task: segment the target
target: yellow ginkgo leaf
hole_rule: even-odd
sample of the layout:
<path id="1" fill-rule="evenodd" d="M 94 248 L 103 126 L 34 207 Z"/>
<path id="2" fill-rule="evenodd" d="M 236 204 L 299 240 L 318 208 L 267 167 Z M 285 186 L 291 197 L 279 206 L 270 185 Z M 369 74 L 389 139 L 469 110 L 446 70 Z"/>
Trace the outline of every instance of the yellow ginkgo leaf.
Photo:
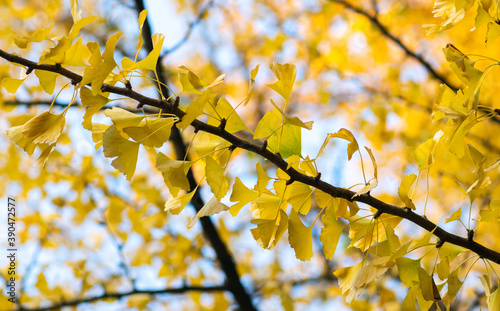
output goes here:
<path id="1" fill-rule="evenodd" d="M 114 59 L 114 54 L 116 46 L 118 40 L 122 34 L 122 32 L 118 32 L 110 36 L 106 44 L 106 47 L 102 55 L 103 62 L 97 67 L 93 78 L 91 82 L 92 92 L 93 95 L 97 95 L 100 91 L 104 81 L 109 75 L 116 66 L 116 63 Z"/>
<path id="2" fill-rule="evenodd" d="M 29 121 L 23 125 L 22 133 L 24 138 L 30 139 L 33 143 L 37 144 L 46 143 L 55 143 L 61 134 L 65 124 L 64 114 L 55 115 L 49 112 L 50 111 L 46 111 L 36 116 Z"/>
<path id="3" fill-rule="evenodd" d="M 230 198 L 230 202 L 239 202 L 231 206 L 230 210 L 231 216 L 236 216 L 243 206 L 249 203 L 259 196 L 259 192 L 252 190 L 248 189 L 241 181 L 237 176 L 235 180 Z"/>
<path id="4" fill-rule="evenodd" d="M 130 127 L 135 127 L 139 125 L 145 116 L 132 113 L 124 109 L 116 107 L 111 108 L 113 109 L 106 109 L 103 114 L 110 117 L 113 123 L 120 132 L 123 128 Z"/>
<path id="5" fill-rule="evenodd" d="M 405 204 L 405 206 L 412 209 L 413 210 L 417 209 L 416 208 L 412 200 L 409 198 L 408 193 L 411 187 L 415 181 L 417 177 L 415 174 L 412 174 L 404 176 L 400 186 L 398 189 L 398 194 L 401 199 Z"/>
<path id="6" fill-rule="evenodd" d="M 81 29 L 91 23 L 97 19 L 97 16 L 87 16 L 89 17 L 80 18 L 78 21 L 74 22 L 69 34 L 68 33 L 68 37 L 71 41 L 76 38 L 79 34 Z"/>
<path id="7" fill-rule="evenodd" d="M 165 211 L 169 211 L 170 213 L 174 215 L 178 215 L 191 200 L 196 190 L 183 194 L 178 194 L 178 195 L 174 197 L 175 196 L 170 197 L 165 204 Z"/>
<path id="8" fill-rule="evenodd" d="M 186 176 L 189 169 L 193 163 L 190 161 L 185 161 L 173 160 L 168 157 L 162 153 L 159 152 L 156 158 L 156 167 L 162 174 L 164 178 L 165 183 L 169 189 L 172 195 L 176 196 L 181 188 L 187 191 L 191 190 L 189 182 Z"/>
<path id="9" fill-rule="evenodd" d="M 133 139 L 137 142 L 149 147 L 155 147 L 159 148 L 170 138 L 171 128 L 175 122 L 177 118 L 159 118 L 155 120 L 144 120 L 137 126 L 124 128 L 123 131 Z"/>
<path id="10" fill-rule="evenodd" d="M 78 0 L 71 0 L 70 2 L 71 8 L 71 12 L 73 20 L 74 23 L 78 22 L 81 18 L 81 15 L 82 11 L 78 6 Z"/>
<path id="11" fill-rule="evenodd" d="M 136 63 L 128 61 L 122 61 L 122 65 L 124 66 L 123 70 L 129 70 L 142 69 L 155 71 L 158 58 L 159 58 L 160 54 L 163 44 L 164 39 L 164 35 L 159 33 L 155 33 L 157 34 L 152 35 L 153 46 L 153 50 L 142 60 Z"/>
<path id="12" fill-rule="evenodd" d="M 268 183 L 271 178 L 269 177 L 260 163 L 261 162 L 257 162 L 256 164 L 257 180 L 257 185 L 256 183 L 255 189 L 261 193 L 262 193 L 267 190 L 266 188 Z"/>
<path id="13" fill-rule="evenodd" d="M 19 79 L 11 78 L 3 78 L 2 81 L 2 86 L 10 93 L 15 94 L 26 78 Z"/>
<path id="14" fill-rule="evenodd" d="M 95 123 L 93 122 L 91 126 L 92 136 L 93 141 L 96 145 L 95 148 L 96 150 L 100 148 L 102 146 L 103 142 L 103 136 L 104 132 L 111 126 L 105 124 L 99 123 Z"/>
<path id="15" fill-rule="evenodd" d="M 456 155 L 459 159 L 464 157 L 467 149 L 467 146 L 465 140 L 465 136 L 478 122 L 474 114 L 472 112 L 455 132 L 453 136 L 449 142 L 449 146 L 448 147 L 450 152 Z"/>
<path id="16" fill-rule="evenodd" d="M 453 213 L 450 217 L 445 220 L 445 223 L 448 223 L 453 221 L 460 220 L 460 219 L 462 212 L 461 208 L 458 209 L 458 210 Z"/>
<path id="17" fill-rule="evenodd" d="M 251 71 L 249 85 L 249 87 L 247 95 L 243 101 L 243 105 L 246 106 L 250 100 L 251 99 L 253 87 L 255 83 L 255 79 L 259 69 L 259 65 L 258 65 L 253 69 Z"/>
<path id="18" fill-rule="evenodd" d="M 243 121 L 229 102 L 222 96 L 218 101 L 215 109 L 210 105 L 206 105 L 205 108 L 208 115 L 213 116 L 208 119 L 208 124 L 216 126 L 220 126 L 220 119 L 224 119 L 226 122 L 225 126 L 225 130 L 230 133 L 234 133 L 243 130 L 249 130 Z"/>
<path id="19" fill-rule="evenodd" d="M 147 16 L 147 10 L 142 10 L 139 15 L 138 22 L 139 26 L 139 30 L 138 41 L 136 48 L 137 52 L 136 59 L 139 52 L 142 47 L 143 43 L 142 32 L 143 26 Z"/>
<path id="20" fill-rule="evenodd" d="M 41 70 L 34 70 L 35 74 L 38 78 L 41 86 L 42 86 L 45 92 L 49 94 L 52 94 L 55 88 L 56 82 L 56 78 L 59 77 L 57 73 Z"/>
<path id="21" fill-rule="evenodd" d="M 311 207 L 311 198 L 313 191 L 308 185 L 299 182 L 295 182 L 288 186 L 287 193 L 289 193 L 287 200 L 295 211 L 300 214 L 307 215 Z"/>
<path id="22" fill-rule="evenodd" d="M 270 67 L 273 72 L 279 80 L 272 84 L 266 84 L 271 88 L 279 94 L 286 100 L 288 101 L 290 95 L 295 81 L 296 75 L 296 69 L 295 65 L 291 64 L 280 64 L 276 62 L 273 62 Z"/>
<path id="23" fill-rule="evenodd" d="M 334 212 L 333 209 L 328 208 L 322 218 L 324 223 L 325 227 L 321 229 L 321 233 L 319 238 L 323 245 L 323 250 L 324 254 L 327 259 L 332 260 L 334 255 L 342 232 L 345 226 L 342 225 L 337 221 L 335 215 L 331 212 Z"/>
<path id="24" fill-rule="evenodd" d="M 258 244 L 260 246 L 264 249 L 273 249 L 281 237 L 288 227 L 288 217 L 286 213 L 282 209 L 275 219 L 255 219 L 250 222 L 258 227 L 250 230 L 254 238 Z"/>
<path id="25" fill-rule="evenodd" d="M 348 130 L 344 128 L 342 128 L 337 132 L 333 134 L 329 134 L 331 138 L 340 138 L 348 141 L 349 142 L 347 150 L 348 154 L 348 160 L 350 160 L 355 152 L 359 150 L 359 146 L 357 142 L 352 133 Z"/>
<path id="26" fill-rule="evenodd" d="M 182 121 L 177 124 L 177 128 L 184 130 L 198 117 L 203 113 L 204 108 L 209 102 L 214 104 L 214 98 L 218 95 L 207 90 L 196 100 L 190 104 L 186 110 L 186 114 L 182 117 Z"/>
<path id="27" fill-rule="evenodd" d="M 489 47 L 500 35 L 500 25 L 495 22 L 492 21 L 488 23 L 486 38 L 486 47 Z"/>
<path id="28" fill-rule="evenodd" d="M 68 49 L 65 54 L 63 64 L 69 66 L 86 66 L 86 65 L 83 60 L 84 60 L 84 55 L 89 55 L 90 53 L 87 47 L 82 44 L 82 37 L 79 37 L 77 41 L 70 47 Z"/>
<path id="29" fill-rule="evenodd" d="M 289 229 L 289 242 L 290 246 L 294 249 L 296 258 L 303 261 L 310 261 L 313 255 L 312 246 L 312 227 L 307 227 L 303 224 L 298 215 L 293 209 L 290 214 L 288 227 Z"/>
<path id="30" fill-rule="evenodd" d="M 217 200 L 221 200 L 225 196 L 227 192 L 229 187 L 229 183 L 224 175 L 224 169 L 214 159 L 207 155 L 206 160 L 206 164 L 205 169 L 207 182 L 209 185 L 212 192 Z"/>
<path id="31" fill-rule="evenodd" d="M 229 210 L 228 206 L 218 201 L 216 197 L 214 196 L 203 206 L 193 218 L 188 226 L 189 229 L 193 227 L 196 223 L 200 217 L 209 216 L 211 216 L 219 213 L 223 211 Z"/>
<path id="32" fill-rule="evenodd" d="M 57 143 L 53 143 L 45 148 L 40 155 L 37 161 L 34 166 L 43 165 L 41 166 L 45 167 L 45 165 L 48 160 L 49 155 L 50 155 L 54 148 L 56 144 Z"/>
<path id="33" fill-rule="evenodd" d="M 115 158 L 111 164 L 128 178 L 126 179 L 130 181 L 135 171 L 140 144 L 128 140 L 122 137 L 115 126 L 111 126 L 103 133 L 103 151 L 105 156 L 109 158 Z"/>
<path id="34" fill-rule="evenodd" d="M 474 91 L 483 73 L 483 72 L 475 68 L 474 67 L 475 61 L 470 60 L 467 56 L 451 44 L 447 44 L 445 48 L 443 49 L 446 59 L 460 80 L 466 84 L 468 88 Z"/>
<path id="35" fill-rule="evenodd" d="M 33 144 L 31 139 L 26 138 L 22 136 L 23 126 L 21 125 L 10 128 L 6 132 L 7 136 L 19 147 L 26 151 L 30 156 L 36 148 L 36 144 Z"/>
<path id="36" fill-rule="evenodd" d="M 206 90 L 223 82 L 225 76 L 224 74 L 217 77 L 212 83 L 208 83 L 204 81 L 200 78 L 192 71 L 188 68 L 184 66 L 178 67 L 181 69 L 178 74 L 180 82 L 183 88 L 182 92 L 191 92 L 197 94 L 201 94 L 206 91 Z"/>
<path id="37" fill-rule="evenodd" d="M 83 118 L 84 120 L 82 123 L 83 127 L 88 130 L 92 130 L 92 122 L 91 120 L 93 115 L 99 111 L 107 104 L 109 100 L 105 97 L 99 94 L 94 96 L 89 88 L 84 87 L 80 89 L 80 98 L 83 106 L 86 108 L 85 113 Z"/>

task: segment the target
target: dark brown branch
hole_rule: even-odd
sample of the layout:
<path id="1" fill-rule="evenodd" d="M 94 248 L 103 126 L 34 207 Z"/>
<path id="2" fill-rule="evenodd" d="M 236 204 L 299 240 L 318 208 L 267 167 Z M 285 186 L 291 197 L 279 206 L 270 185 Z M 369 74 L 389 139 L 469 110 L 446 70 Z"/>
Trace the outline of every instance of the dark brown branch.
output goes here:
<path id="1" fill-rule="evenodd" d="M 226 276 L 226 282 L 229 290 L 233 295 L 241 310 L 247 310 L 251 311 L 256 310 L 250 296 L 243 286 L 233 258 L 217 231 L 217 230 L 210 217 L 203 217 L 200 220 L 204 234 L 212 246 L 215 252 L 221 268 Z M 174 146 L 177 159 L 181 160 L 185 158 L 189 159 L 182 135 L 178 128 L 174 126 L 171 131 L 171 135 L 170 139 Z M 187 176 L 191 189 L 197 189 L 191 201 L 190 202 L 198 212 L 205 204 L 201 197 L 192 169 L 189 169 Z M 162 64 L 163 55 L 157 60 L 156 71 L 159 78 L 161 92 L 165 98 L 168 97 L 169 91 L 166 86 L 167 84 Z M 146 49 L 150 52 L 153 47 L 151 35 L 152 35 L 151 28 L 147 17 L 143 27 L 143 37 Z M 172 99 L 166 108 L 166 102 L 162 101 L 156 107 L 170 110 L 181 111 L 178 107 L 178 103 L 177 99 Z M 136 6 L 138 13 L 145 9 L 143 0 L 135 0 Z M 150 104 L 146 101 L 139 101 L 139 103 Z M 130 88 L 128 91 L 133 92 Z"/>
<path id="2" fill-rule="evenodd" d="M 490 249 L 472 240 L 447 232 L 426 218 L 411 211 L 398 206 L 386 203 L 370 195 L 366 194 L 354 197 L 355 192 L 342 188 L 331 185 L 319 179 L 300 173 L 292 167 L 288 168 L 288 163 L 280 156 L 254 143 L 241 139 L 234 135 L 224 130 L 219 129 L 219 127 L 210 125 L 199 120 L 195 120 L 190 124 L 197 130 L 213 134 L 226 140 L 237 148 L 243 149 L 259 155 L 266 159 L 277 167 L 284 171 L 293 179 L 323 191 L 334 197 L 342 198 L 351 201 L 355 201 L 364 203 L 384 213 L 400 217 L 409 221 L 430 232 L 445 243 L 449 243 L 463 247 L 475 253 L 481 257 L 496 263 L 500 265 L 500 253 Z M 139 102 L 143 102 L 148 105 L 160 108 L 181 118 L 185 115 L 185 112 L 176 107 L 163 101 L 147 97 L 134 91 L 115 86 L 104 84 L 102 88 L 104 91 L 127 96 Z M 63 68 L 52 65 L 39 65 L 23 58 L 15 56 L 16 61 L 27 66 L 30 65 L 38 69 L 49 70 L 73 79 L 82 79 L 80 76 Z M 0 57 L 7 58 L 11 58 L 15 55 L 12 55 L 0 49 Z M 201 220 L 210 218 L 204 216 Z"/>
<path id="3" fill-rule="evenodd" d="M 379 20 L 377 15 L 372 15 L 360 8 L 344 0 L 330 0 L 331 2 L 338 3 L 344 6 L 348 9 L 369 19 L 375 27 L 377 27 L 382 34 L 389 39 L 395 43 L 409 56 L 414 59 L 418 62 L 425 67 L 432 77 L 445 84 L 455 91 L 457 91 L 459 88 L 446 79 L 444 75 L 439 73 L 424 59 L 422 55 L 418 54 L 407 46 L 397 37 L 388 30 Z"/>
<path id="4" fill-rule="evenodd" d="M 90 303 L 95 302 L 100 300 L 113 299 L 113 298 L 118 299 L 129 296 L 140 294 L 156 295 L 161 294 L 182 294 L 191 291 L 198 291 L 206 293 L 211 292 L 217 292 L 224 291 L 228 290 L 227 286 L 182 286 L 184 287 L 161 289 L 163 290 L 135 290 L 127 292 L 119 293 L 105 293 L 105 294 L 84 299 L 77 299 L 68 301 L 64 301 L 47 307 L 35 308 L 31 308 L 20 305 L 18 311 L 39 311 L 58 310 L 65 307 L 77 306 L 86 303 Z"/>

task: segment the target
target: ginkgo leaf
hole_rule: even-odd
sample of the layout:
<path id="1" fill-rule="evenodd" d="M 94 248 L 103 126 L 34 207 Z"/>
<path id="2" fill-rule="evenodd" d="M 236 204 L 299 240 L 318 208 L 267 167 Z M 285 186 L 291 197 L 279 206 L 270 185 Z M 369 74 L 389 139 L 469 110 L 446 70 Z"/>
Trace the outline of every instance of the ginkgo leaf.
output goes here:
<path id="1" fill-rule="evenodd" d="M 210 105 L 206 105 L 205 109 L 208 114 L 215 117 L 209 117 L 208 124 L 216 126 L 220 126 L 220 119 L 224 119 L 226 122 L 224 129 L 230 133 L 234 133 L 243 130 L 249 130 L 243 121 L 229 102 L 223 97 L 220 97 L 215 108 L 215 109 Z"/>
<path id="2" fill-rule="evenodd" d="M 288 217 L 284 211 L 280 210 L 275 219 L 255 219 L 250 222 L 258 226 L 250 230 L 254 238 L 258 244 L 260 246 L 264 249 L 272 250 L 288 227 Z"/>
<path id="3" fill-rule="evenodd" d="M 91 82 L 92 94 L 97 95 L 101 88 L 104 81 L 116 66 L 116 63 L 114 59 L 114 54 L 116 46 L 118 40 L 122 34 L 122 32 L 118 32 L 112 35 L 111 35 L 106 44 L 106 47 L 102 55 L 103 62 L 98 65 L 95 72 L 94 76 Z"/>
<path id="4" fill-rule="evenodd" d="M 82 37 L 79 37 L 77 41 L 70 47 L 68 49 L 65 53 L 63 64 L 69 66 L 85 66 L 85 64 L 83 60 L 84 59 L 84 55 L 89 54 L 91 53 L 89 52 L 87 47 L 82 44 Z"/>
<path id="5" fill-rule="evenodd" d="M 122 129 L 128 135 L 134 140 L 139 143 L 149 147 L 154 147 L 158 148 L 164 145 L 164 144 L 170 137 L 172 127 L 176 120 L 176 118 L 158 118 L 155 120 L 144 120 L 136 126 L 128 127 Z"/>
<path id="6" fill-rule="evenodd" d="M 2 86 L 10 93 L 15 94 L 26 78 L 21 79 L 9 78 L 3 78 L 2 81 Z"/>
<path id="7" fill-rule="evenodd" d="M 287 202 L 281 199 L 281 197 L 271 193 L 263 193 L 257 198 L 252 201 L 251 210 L 255 211 L 252 216 L 255 218 L 266 219 L 275 219 L 279 212 L 280 208 L 286 208 Z"/>
<path id="8" fill-rule="evenodd" d="M 483 6 L 482 1 L 478 1 L 477 14 L 475 18 L 475 23 L 474 28 L 470 31 L 472 31 L 480 27 L 492 19 L 488 12 L 487 12 Z"/>
<path id="9" fill-rule="evenodd" d="M 190 104 L 186 110 L 186 114 L 182 118 L 181 122 L 178 123 L 177 126 L 179 129 L 184 130 L 197 118 L 201 115 L 206 104 L 211 103 L 213 104 L 215 98 L 217 94 L 211 92 L 207 89 L 200 97 Z"/>
<path id="10" fill-rule="evenodd" d="M 192 71 L 188 68 L 184 66 L 178 67 L 181 69 L 178 74 L 180 82 L 183 87 L 182 92 L 191 92 L 197 94 L 203 94 L 206 90 L 223 82 L 225 76 L 224 74 L 217 77 L 212 83 L 208 83 L 204 81 L 200 78 Z"/>
<path id="11" fill-rule="evenodd" d="M 496 221 L 500 216 L 500 199 L 493 199 L 490 203 L 490 208 L 486 210 L 486 209 L 481 210 L 480 213 L 481 217 L 481 221 L 489 222 L 490 221 Z"/>
<path id="12" fill-rule="evenodd" d="M 404 285 L 408 287 L 412 286 L 414 282 L 418 281 L 418 273 L 417 268 L 421 266 L 420 258 L 416 260 L 404 257 L 401 257 L 396 259 L 398 269 L 398 273 L 399 277 Z"/>
<path id="13" fill-rule="evenodd" d="M 38 29 L 31 33 L 30 36 L 16 36 L 14 39 L 15 44 L 20 48 L 25 49 L 28 45 L 28 43 L 33 42 L 40 42 L 47 38 L 53 26 L 53 23 L 49 26 L 41 29 Z"/>
<path id="14" fill-rule="evenodd" d="M 84 17 L 75 22 L 74 23 L 67 38 L 71 41 L 68 42 L 70 42 L 78 36 L 82 28 L 88 25 L 97 19 L 97 16 L 87 16 L 89 17 Z"/>
<path id="15" fill-rule="evenodd" d="M 291 193 L 288 197 L 288 202 L 296 212 L 305 215 L 307 215 L 311 207 L 311 196 L 313 191 L 308 185 L 299 182 L 295 182 L 286 189 Z"/>
<path id="16" fill-rule="evenodd" d="M 203 206 L 193 218 L 188 226 L 189 229 L 193 227 L 196 223 L 200 217 L 207 216 L 211 216 L 219 213 L 223 211 L 229 210 L 228 206 L 218 201 L 216 197 L 214 196 Z"/>
<path id="17" fill-rule="evenodd" d="M 70 2 L 71 8 L 71 12 L 73 20 L 74 23 L 78 22 L 81 18 L 81 14 L 82 12 L 80 8 L 79 10 L 78 4 L 78 0 L 71 0 Z"/>
<path id="18" fill-rule="evenodd" d="M 56 144 L 57 143 L 53 143 L 45 148 L 42 152 L 37 160 L 37 161 L 34 166 L 42 165 L 42 167 L 45 167 L 45 165 L 48 160 L 49 156 L 52 152 Z"/>
<path id="19" fill-rule="evenodd" d="M 336 219 L 334 215 L 329 214 L 325 213 L 323 217 L 323 222 L 325 225 L 325 227 L 321 229 L 321 233 L 319 238 L 323 245 L 323 250 L 324 254 L 327 259 L 332 260 L 334 256 L 341 234 L 345 226 L 341 225 Z"/>
<path id="20" fill-rule="evenodd" d="M 57 115 L 52 114 L 48 111 L 46 111 L 36 116 L 23 125 L 22 134 L 24 138 L 31 140 L 33 144 L 50 143 L 55 143 L 58 139 L 62 132 L 64 128 L 65 122 L 64 113 Z"/>
<path id="21" fill-rule="evenodd" d="M 105 97 L 99 94 L 94 96 L 89 88 L 84 87 L 80 89 L 80 98 L 83 106 L 86 108 L 85 113 L 83 118 L 84 120 L 82 123 L 83 127 L 88 130 L 92 130 L 92 116 L 103 108 L 107 104 L 109 100 Z"/>
<path id="22" fill-rule="evenodd" d="M 191 192 L 183 194 L 178 194 L 177 196 L 173 196 L 169 198 L 165 204 L 165 211 L 169 211 L 170 213 L 174 215 L 178 215 L 191 200 L 196 190 L 191 191 Z"/>
<path id="23" fill-rule="evenodd" d="M 102 145 L 103 136 L 104 132 L 111 126 L 105 124 L 99 123 L 95 123 L 93 122 L 91 126 L 92 136 L 93 142 L 96 144 L 95 149 L 99 149 Z"/>
<path id="24" fill-rule="evenodd" d="M 433 138 L 428 140 L 424 143 L 416 147 L 407 147 L 411 155 L 416 161 L 418 165 L 420 170 L 428 168 L 432 165 L 434 157 L 434 153 L 437 145 L 444 134 L 444 132 L 440 130 L 440 131 L 436 132 Z"/>
<path id="25" fill-rule="evenodd" d="M 303 224 L 298 215 L 293 209 L 290 214 L 288 227 L 289 237 L 289 242 L 290 246 L 294 249 L 296 258 L 303 261 L 310 261 L 313 255 L 312 246 L 312 227 L 307 227 Z"/>
<path id="26" fill-rule="evenodd" d="M 486 47 L 489 47 L 500 35 L 500 25 L 499 25 L 495 22 L 492 21 L 488 23 L 488 24 L 486 36 Z"/>
<path id="27" fill-rule="evenodd" d="M 132 113 L 124 109 L 117 107 L 112 107 L 112 109 L 106 109 L 103 114 L 110 117 L 115 127 L 120 131 L 127 127 L 137 127 L 141 122 L 145 116 Z M 101 104 L 103 100 L 99 100 Z"/>
<path id="28" fill-rule="evenodd" d="M 417 177 L 415 174 L 412 174 L 404 176 L 400 186 L 398 189 L 398 194 L 401 199 L 405 204 L 405 206 L 412 209 L 413 210 L 417 209 L 416 208 L 412 200 L 409 198 L 408 193 L 411 187 L 415 181 Z"/>
<path id="29" fill-rule="evenodd" d="M 51 94 L 52 94 L 55 88 L 56 80 L 58 76 L 58 74 L 57 73 L 41 70 L 34 70 L 36 76 L 38 77 L 40 84 L 43 88 L 46 93 Z"/>
<path id="30" fill-rule="evenodd" d="M 460 126 L 454 134 L 452 138 L 449 142 L 449 151 L 456 155 L 459 159 L 464 157 L 467 147 L 465 140 L 465 136 L 478 122 L 472 112 L 468 117 Z"/>
<path id="31" fill-rule="evenodd" d="M 347 150 L 348 156 L 348 160 L 350 160 L 355 152 L 359 150 L 359 146 L 357 142 L 352 133 L 348 130 L 344 128 L 343 128 L 338 131 L 338 132 L 331 134 L 327 137 L 327 139 L 332 138 L 340 138 L 348 141 L 349 142 Z M 326 139 L 324 144 L 325 146 L 327 142 Z M 319 150 L 322 151 L 323 147 Z"/>
<path id="32" fill-rule="evenodd" d="M 153 50 L 142 60 L 136 63 L 127 59 L 125 62 L 125 57 L 123 62 L 122 60 L 122 65 L 124 70 L 131 70 L 142 69 L 156 71 L 156 67 L 158 59 L 160 55 L 164 40 L 164 34 L 157 33 L 152 35 L 153 46 Z M 140 39 L 140 42 L 142 46 L 142 39 Z"/>
<path id="33" fill-rule="evenodd" d="M 450 217 L 445 220 L 445 223 L 448 223 L 453 221 L 460 220 L 460 219 L 462 212 L 461 208 L 458 209 L 458 210 L 453 213 Z"/>
<path id="34" fill-rule="evenodd" d="M 352 286 L 352 283 L 361 269 L 362 267 L 362 261 L 354 266 L 341 268 L 337 270 L 333 273 L 339 281 L 339 285 L 345 298 L 348 304 L 349 303 L 363 292 L 363 289 Z"/>
<path id="35" fill-rule="evenodd" d="M 246 106 L 250 100 L 251 99 L 253 87 L 255 83 L 255 79 L 258 72 L 259 68 L 260 65 L 256 65 L 256 67 L 255 68 L 251 70 L 250 76 L 249 87 L 247 95 L 243 101 L 243 105 Z"/>
<path id="36" fill-rule="evenodd" d="M 428 275 L 426 271 L 422 268 L 417 266 L 417 270 L 420 283 L 420 287 L 422 290 L 422 294 L 425 300 L 431 301 L 440 300 L 441 298 L 438 290 L 434 281 L 433 277 Z"/>
<path id="37" fill-rule="evenodd" d="M 279 111 L 282 116 L 283 120 L 283 124 L 288 124 L 307 129 L 307 130 L 311 130 L 314 122 L 312 121 L 304 122 L 297 117 L 295 116 L 290 117 L 290 116 L 285 115 L 284 111 L 272 100 L 274 99 L 270 99 L 270 101 L 273 105 Z"/>
<path id="38" fill-rule="evenodd" d="M 165 183 L 169 189 L 172 195 L 176 196 L 180 189 L 181 188 L 187 191 L 189 191 L 191 187 L 187 178 L 186 175 L 189 169 L 193 163 L 190 161 L 185 161 L 173 160 L 168 157 L 159 151 L 156 158 L 156 167 L 162 174 L 164 178 Z"/>
<path id="39" fill-rule="evenodd" d="M 105 156 L 109 158 L 116 158 L 110 164 L 126 176 L 127 180 L 131 180 L 132 177 L 135 171 L 140 144 L 128 140 L 122 137 L 115 126 L 111 126 L 103 133 L 103 151 Z"/>
<path id="40" fill-rule="evenodd" d="M 30 139 L 23 137 L 22 130 L 23 132 L 23 127 L 24 126 L 20 125 L 11 128 L 6 131 L 7 136 L 19 147 L 21 148 L 30 155 L 32 154 L 36 147 L 36 144 L 33 144 L 31 139 Z"/>
<path id="41" fill-rule="evenodd" d="M 267 190 L 266 188 L 268 183 L 271 178 L 269 177 L 260 163 L 261 162 L 257 162 L 256 165 L 257 179 L 257 183 L 255 189 L 259 191 L 261 193 Z"/>
<path id="42" fill-rule="evenodd" d="M 235 180 L 230 198 L 230 202 L 239 202 L 239 203 L 232 205 L 230 209 L 231 216 L 236 216 L 243 206 L 249 203 L 259 196 L 259 192 L 252 190 L 248 189 L 241 181 L 237 176 Z"/>
<path id="43" fill-rule="evenodd" d="M 463 283 L 458 277 L 458 274 L 459 268 L 457 268 L 451 272 L 448 276 L 447 278 L 448 290 L 447 294 L 451 304 L 451 302 L 456 296 L 461 287 L 462 287 Z"/>
<path id="44" fill-rule="evenodd" d="M 288 124 L 284 124 L 282 128 L 278 130 L 267 140 L 267 144 L 270 150 L 274 152 L 279 152 L 282 157 L 286 159 L 292 156 L 301 154 L 301 128 L 299 127 Z"/>
<path id="45" fill-rule="evenodd" d="M 280 64 L 276 62 L 273 62 L 270 67 L 273 72 L 278 80 L 274 83 L 267 85 L 279 94 L 286 100 L 288 101 L 295 81 L 296 75 L 296 69 L 295 65 L 291 64 Z"/>
<path id="46" fill-rule="evenodd" d="M 262 119 L 258 123 L 254 133 L 254 139 L 266 138 L 274 134 L 281 125 L 281 114 L 277 108 L 274 108 L 271 112 L 267 112 Z"/>
<path id="47" fill-rule="evenodd" d="M 136 58 L 143 44 L 142 31 L 144 23 L 147 17 L 147 10 L 142 10 L 139 15 L 138 21 L 139 29 L 138 42 L 136 47 L 137 53 Z"/>
<path id="48" fill-rule="evenodd" d="M 456 74 L 470 89 L 475 90 L 476 87 L 483 73 L 483 72 L 475 68 L 474 67 L 475 61 L 470 60 L 468 57 L 451 44 L 447 44 L 445 48 L 443 49 L 446 59 Z"/>
<path id="49" fill-rule="evenodd" d="M 219 201 L 225 196 L 227 192 L 229 187 L 229 183 L 224 175 L 224 170 L 212 157 L 206 156 L 206 164 L 205 169 L 207 182 L 209 185 L 212 192 Z"/>

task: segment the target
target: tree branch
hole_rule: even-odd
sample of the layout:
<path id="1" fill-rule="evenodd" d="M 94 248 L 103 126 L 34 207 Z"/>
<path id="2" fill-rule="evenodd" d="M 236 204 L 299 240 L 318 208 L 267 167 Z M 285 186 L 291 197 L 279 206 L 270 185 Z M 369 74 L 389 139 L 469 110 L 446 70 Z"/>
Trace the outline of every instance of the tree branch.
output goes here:
<path id="1" fill-rule="evenodd" d="M 66 307 L 77 306 L 86 303 L 90 303 L 101 300 L 112 299 L 120 299 L 128 296 L 142 294 L 154 295 L 161 294 L 181 294 L 185 293 L 189 291 L 200 291 L 206 293 L 211 292 L 215 292 L 224 291 L 228 290 L 227 286 L 182 286 L 184 287 L 161 289 L 163 290 L 133 290 L 128 292 L 118 293 L 106 293 L 102 295 L 84 299 L 77 299 L 63 302 L 46 307 L 36 308 L 31 308 L 20 305 L 18 311 L 42 311 L 57 310 Z"/>
<path id="2" fill-rule="evenodd" d="M 449 243 L 463 247 L 475 253 L 481 257 L 500 264 L 500 253 L 486 247 L 470 239 L 447 232 L 425 217 L 415 213 L 410 209 L 386 203 L 368 194 L 361 195 L 354 197 L 355 192 L 329 184 L 318 178 L 302 174 L 289 165 L 280 155 L 263 148 L 259 144 L 244 140 L 228 132 L 224 128 L 210 125 L 199 120 L 195 120 L 190 124 L 198 131 L 203 131 L 220 137 L 231 143 L 233 147 L 243 149 L 261 156 L 285 172 L 294 182 L 298 181 L 320 190 L 334 197 L 365 203 L 381 212 L 403 218 L 432 233 L 444 243 Z M 159 108 L 182 119 L 186 113 L 174 105 L 167 102 L 145 96 L 127 88 L 103 84 L 102 91 L 127 96 L 143 104 Z M 32 67 L 34 69 L 40 69 L 58 73 L 78 82 L 82 80 L 82 76 L 56 65 L 38 64 L 24 58 L 10 54 L 0 49 L 0 57 L 7 59 L 15 59 L 17 63 Z M 203 217 L 199 220 L 210 220 L 210 217 Z M 228 281 L 228 287 L 234 286 Z M 192 204 L 200 204 L 195 202 Z"/>

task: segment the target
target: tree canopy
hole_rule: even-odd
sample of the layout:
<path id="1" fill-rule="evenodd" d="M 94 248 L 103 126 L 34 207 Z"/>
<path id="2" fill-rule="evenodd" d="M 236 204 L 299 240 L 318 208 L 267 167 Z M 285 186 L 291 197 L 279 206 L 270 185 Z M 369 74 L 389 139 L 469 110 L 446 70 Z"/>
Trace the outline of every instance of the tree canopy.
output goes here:
<path id="1" fill-rule="evenodd" d="M 490 0 L 395 1 L 391 0 L 315 0 L 229 1 L 225 0 L 115 1 L 8 1 L 0 1 L 0 80 L 1 137 L 0 182 L 4 190 L 5 211 L 1 215 L 3 248 L 11 255 L 0 265 L 2 310 L 108 309 L 113 310 L 293 310 L 333 308 L 360 310 L 499 310 L 500 216 L 500 100 L 497 96 L 500 43 L 500 3 Z M 15 206 L 16 217 L 7 216 L 11 206 Z"/>

